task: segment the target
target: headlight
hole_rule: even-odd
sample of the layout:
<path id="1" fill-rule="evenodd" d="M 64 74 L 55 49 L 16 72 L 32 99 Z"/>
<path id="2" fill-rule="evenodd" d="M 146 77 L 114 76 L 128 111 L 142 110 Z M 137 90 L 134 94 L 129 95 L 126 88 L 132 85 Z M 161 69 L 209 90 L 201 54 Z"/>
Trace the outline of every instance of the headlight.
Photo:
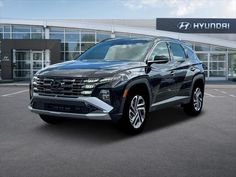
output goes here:
<path id="1" fill-rule="evenodd" d="M 120 73 L 122 74 L 118 74 L 113 77 L 109 77 L 101 79 L 99 82 L 102 83 L 111 83 L 112 85 L 116 85 L 120 83 L 128 80 L 128 75 L 124 73 Z"/>
<path id="2" fill-rule="evenodd" d="M 40 79 L 36 76 L 34 76 L 32 80 L 32 83 L 33 85 L 37 83 L 36 82 Z"/>
<path id="3" fill-rule="evenodd" d="M 84 80 L 85 83 L 94 83 L 98 82 L 99 79 L 97 78 L 92 78 Z"/>

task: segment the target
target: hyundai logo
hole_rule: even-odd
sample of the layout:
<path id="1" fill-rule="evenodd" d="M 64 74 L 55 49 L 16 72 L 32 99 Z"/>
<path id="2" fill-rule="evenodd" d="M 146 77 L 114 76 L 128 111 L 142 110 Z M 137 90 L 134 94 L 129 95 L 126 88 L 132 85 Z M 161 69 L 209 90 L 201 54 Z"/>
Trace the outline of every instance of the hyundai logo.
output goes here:
<path id="1" fill-rule="evenodd" d="M 177 27 L 179 28 L 177 29 L 183 30 L 187 30 L 191 28 L 191 24 L 188 22 L 181 22 L 179 23 L 178 23 Z"/>
<path id="2" fill-rule="evenodd" d="M 55 90 L 59 90 L 59 89 L 61 86 L 61 82 L 56 80 L 53 80 L 51 83 L 51 89 Z"/>

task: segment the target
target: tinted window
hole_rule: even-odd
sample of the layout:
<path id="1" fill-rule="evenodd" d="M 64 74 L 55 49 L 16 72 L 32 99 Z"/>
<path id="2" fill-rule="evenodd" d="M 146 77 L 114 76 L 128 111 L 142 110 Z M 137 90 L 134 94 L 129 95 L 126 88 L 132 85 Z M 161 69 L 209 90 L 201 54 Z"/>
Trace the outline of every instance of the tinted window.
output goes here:
<path id="1" fill-rule="evenodd" d="M 168 58 L 169 59 L 170 59 L 167 43 L 163 42 L 162 42 L 158 44 L 157 45 L 154 49 L 151 55 L 149 60 L 152 60 L 150 61 L 154 60 L 154 57 L 158 55 L 159 56 L 164 56 Z"/>
<path id="2" fill-rule="evenodd" d="M 170 43 L 170 47 L 173 55 L 174 60 L 176 60 L 176 61 L 185 59 L 186 57 L 183 47 L 179 44 L 175 43 Z"/>

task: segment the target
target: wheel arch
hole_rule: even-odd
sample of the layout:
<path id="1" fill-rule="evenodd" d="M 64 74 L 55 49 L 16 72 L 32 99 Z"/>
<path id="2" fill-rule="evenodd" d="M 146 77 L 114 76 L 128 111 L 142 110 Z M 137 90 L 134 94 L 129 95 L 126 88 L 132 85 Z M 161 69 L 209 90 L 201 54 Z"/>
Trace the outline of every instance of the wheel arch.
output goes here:
<path id="1" fill-rule="evenodd" d="M 195 85 L 199 84 L 202 89 L 202 90 L 204 94 L 205 86 L 205 79 L 204 74 L 200 74 L 202 73 L 195 75 L 192 82 L 191 89 L 190 88 L 192 94 L 193 89 Z"/>
<path id="2" fill-rule="evenodd" d="M 126 85 L 124 93 L 125 92 L 127 92 L 125 97 L 123 97 L 122 105 L 121 107 L 123 108 L 121 108 L 123 111 L 125 103 L 128 95 L 134 91 L 138 91 L 136 90 L 142 91 L 146 94 L 147 94 L 148 104 L 148 112 L 151 104 L 151 90 L 148 80 L 145 78 L 141 78 L 143 79 L 137 79 L 132 81 Z"/>

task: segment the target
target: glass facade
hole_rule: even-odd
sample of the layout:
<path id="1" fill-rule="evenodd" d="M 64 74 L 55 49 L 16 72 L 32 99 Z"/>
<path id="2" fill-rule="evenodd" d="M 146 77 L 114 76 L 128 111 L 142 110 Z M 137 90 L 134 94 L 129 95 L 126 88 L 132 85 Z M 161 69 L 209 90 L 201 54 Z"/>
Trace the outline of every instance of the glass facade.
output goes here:
<path id="1" fill-rule="evenodd" d="M 0 47 L 1 45 L 1 39 L 59 39 L 61 42 L 61 56 L 60 60 L 63 61 L 72 60 L 90 47 L 99 42 L 105 39 L 113 37 L 155 37 L 140 34 L 124 33 L 118 32 L 112 33 L 111 31 L 107 31 L 84 29 L 75 28 L 57 27 L 47 27 L 47 31 L 45 27 L 41 26 L 15 25 L 6 25 L 2 24 L 0 27 Z M 194 42 L 190 41 L 185 41 L 187 45 L 191 47 L 196 53 L 205 66 L 205 73 L 208 79 L 229 79 L 236 78 L 236 49 L 230 49 L 225 47 L 199 43 Z M 29 65 L 27 57 L 23 57 L 24 61 L 19 60 L 16 64 L 18 69 L 23 71 L 26 70 L 24 75 L 29 75 L 28 71 Z M 24 55 L 20 53 L 16 55 Z M 0 60 L 1 58 L 1 50 L 0 53 Z M 15 70 L 16 73 L 20 71 Z"/>

